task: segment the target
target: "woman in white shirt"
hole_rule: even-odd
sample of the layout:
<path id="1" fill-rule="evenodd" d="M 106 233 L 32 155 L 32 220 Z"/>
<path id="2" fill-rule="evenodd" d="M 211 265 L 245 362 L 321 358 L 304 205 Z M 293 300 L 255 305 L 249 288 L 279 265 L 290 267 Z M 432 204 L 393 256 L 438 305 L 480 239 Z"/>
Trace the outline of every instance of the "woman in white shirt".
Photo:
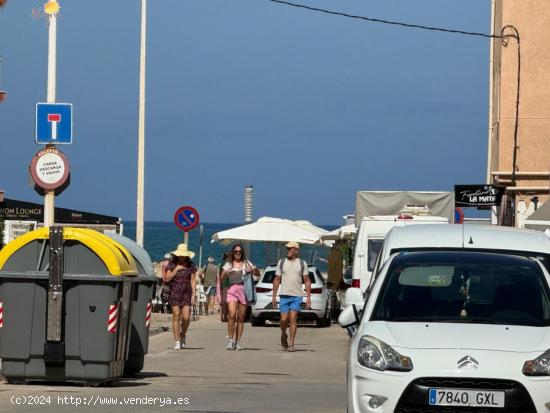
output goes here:
<path id="1" fill-rule="evenodd" d="M 226 348 L 228 350 L 243 350 L 239 343 L 242 337 L 247 308 L 249 304 L 246 299 L 243 277 L 244 274 L 257 272 L 256 268 L 251 262 L 246 259 L 244 250 L 241 244 L 235 244 L 232 249 L 228 262 L 223 266 L 223 270 L 219 280 L 222 284 L 227 277 L 229 280 L 230 286 L 227 291 L 228 321 L 229 339 Z"/>

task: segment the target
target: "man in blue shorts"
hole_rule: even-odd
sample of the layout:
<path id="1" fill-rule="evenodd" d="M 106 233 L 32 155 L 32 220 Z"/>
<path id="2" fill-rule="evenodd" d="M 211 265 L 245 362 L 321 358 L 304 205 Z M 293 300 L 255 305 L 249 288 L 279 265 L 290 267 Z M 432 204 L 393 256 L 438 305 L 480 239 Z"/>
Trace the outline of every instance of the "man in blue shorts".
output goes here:
<path id="1" fill-rule="evenodd" d="M 276 299 L 278 290 L 280 285 L 280 302 L 279 306 L 280 310 L 281 344 L 282 349 L 291 352 L 296 351 L 294 344 L 297 331 L 297 324 L 298 314 L 302 309 L 302 304 L 304 293 L 302 285 L 305 284 L 306 296 L 306 309 L 311 309 L 311 283 L 307 263 L 298 257 L 300 245 L 296 242 L 290 242 L 286 245 L 287 249 L 287 257 L 279 261 L 276 270 L 276 276 L 273 282 L 273 296 L 272 303 L 274 308 L 278 308 Z M 288 341 L 287 328 L 290 328 L 290 346 Z"/>

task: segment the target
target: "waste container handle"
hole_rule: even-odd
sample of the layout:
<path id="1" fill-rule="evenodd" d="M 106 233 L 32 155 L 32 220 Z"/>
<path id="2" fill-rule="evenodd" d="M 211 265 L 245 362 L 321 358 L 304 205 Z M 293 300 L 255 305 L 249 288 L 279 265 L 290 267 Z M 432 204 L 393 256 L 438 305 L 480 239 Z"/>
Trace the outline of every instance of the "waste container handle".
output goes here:
<path id="1" fill-rule="evenodd" d="M 48 292 L 46 340 L 44 350 L 44 356 L 47 365 L 55 365 L 62 364 L 64 360 L 63 323 L 63 277 L 64 265 L 63 242 L 63 227 L 50 227 L 49 277 Z"/>

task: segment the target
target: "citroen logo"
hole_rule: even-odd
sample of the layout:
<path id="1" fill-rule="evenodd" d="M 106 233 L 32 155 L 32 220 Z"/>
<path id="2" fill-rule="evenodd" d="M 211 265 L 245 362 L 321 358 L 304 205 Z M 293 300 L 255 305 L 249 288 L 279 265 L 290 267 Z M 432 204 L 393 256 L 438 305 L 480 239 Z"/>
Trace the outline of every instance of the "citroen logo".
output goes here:
<path id="1" fill-rule="evenodd" d="M 457 368 L 460 370 L 476 370 L 479 368 L 479 364 L 477 360 L 474 358 L 470 356 L 466 356 L 462 358 L 457 362 Z"/>

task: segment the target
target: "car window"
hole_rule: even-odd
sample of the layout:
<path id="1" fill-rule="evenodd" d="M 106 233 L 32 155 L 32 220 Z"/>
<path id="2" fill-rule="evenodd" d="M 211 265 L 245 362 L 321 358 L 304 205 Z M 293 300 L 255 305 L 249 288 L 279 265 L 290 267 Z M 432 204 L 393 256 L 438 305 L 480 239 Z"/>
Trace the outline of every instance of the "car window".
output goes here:
<path id="1" fill-rule="evenodd" d="M 368 271 L 371 272 L 374 270 L 375 264 L 378 256 L 383 244 L 384 239 L 369 239 L 368 242 Z"/>
<path id="2" fill-rule="evenodd" d="M 265 272 L 261 282 L 263 283 L 267 283 L 272 284 L 276 274 L 275 270 L 270 270 Z M 309 271 L 309 277 L 312 284 L 317 284 L 317 283 L 314 272 L 313 271 Z M 320 280 L 322 280 L 322 277 L 320 277 Z"/>
<path id="3" fill-rule="evenodd" d="M 523 257 L 501 254 L 474 252 L 443 252 L 426 252 L 404 253 L 396 257 L 391 264 L 383 283 L 371 319 L 376 320 L 403 322 L 411 321 L 432 322 L 479 323 L 536 326 L 550 326 L 550 295 L 544 275 L 539 265 L 533 260 Z"/>

